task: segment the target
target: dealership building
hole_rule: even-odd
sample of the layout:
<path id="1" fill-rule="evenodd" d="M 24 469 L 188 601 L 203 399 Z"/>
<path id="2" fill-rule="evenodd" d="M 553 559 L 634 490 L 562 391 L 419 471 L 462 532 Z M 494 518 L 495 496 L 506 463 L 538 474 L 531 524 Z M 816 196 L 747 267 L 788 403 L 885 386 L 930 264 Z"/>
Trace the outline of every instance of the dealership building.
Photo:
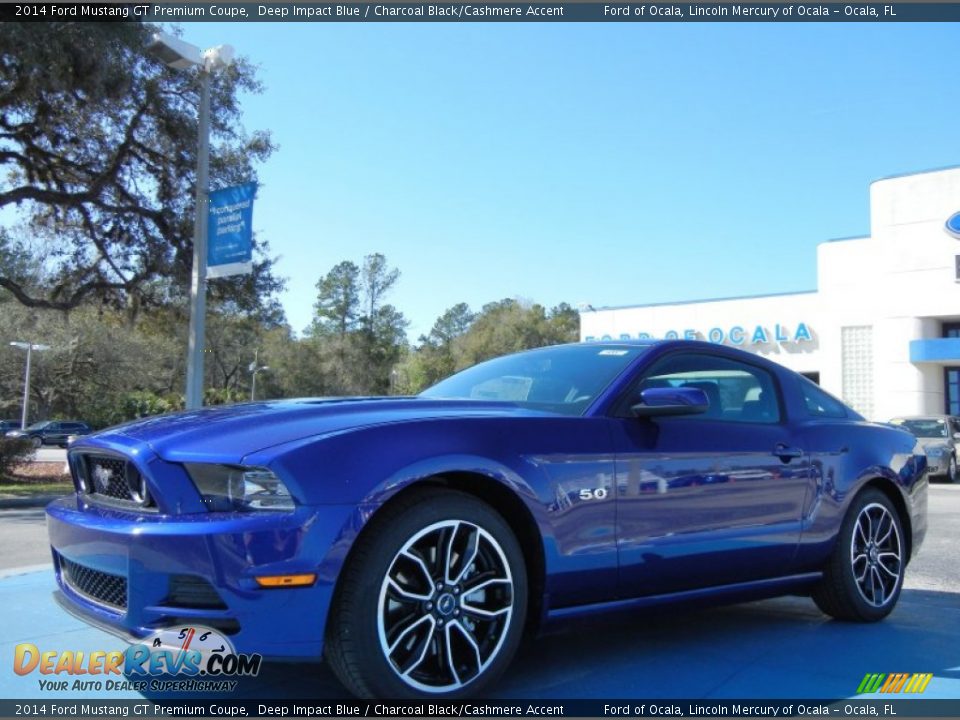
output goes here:
<path id="1" fill-rule="evenodd" d="M 817 290 L 805 292 L 581 310 L 581 335 L 583 340 L 655 338 L 690 338 L 739 347 L 774 360 L 813 379 L 869 419 L 886 420 L 899 415 L 960 413 L 960 237 L 957 214 L 960 209 L 960 167 L 878 180 L 870 185 L 870 236 L 824 242 L 817 247 Z"/>

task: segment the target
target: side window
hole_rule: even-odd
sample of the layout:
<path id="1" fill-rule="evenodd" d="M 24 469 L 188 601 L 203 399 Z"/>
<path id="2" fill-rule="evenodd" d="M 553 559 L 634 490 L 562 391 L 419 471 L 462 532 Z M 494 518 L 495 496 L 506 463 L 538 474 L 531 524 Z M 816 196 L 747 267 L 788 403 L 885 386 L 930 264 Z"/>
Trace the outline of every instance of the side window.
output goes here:
<path id="1" fill-rule="evenodd" d="M 848 418 L 847 408 L 840 402 L 809 381 L 800 381 L 801 392 L 808 414 L 814 417 L 833 418 Z"/>
<path id="2" fill-rule="evenodd" d="M 708 409 L 703 415 L 690 416 L 734 422 L 777 423 L 782 419 L 774 377 L 768 372 L 758 367 L 726 358 L 702 354 L 690 354 L 678 353 L 669 356 L 656 363 L 642 379 L 634 395 L 645 389 L 653 387 L 689 387 L 703 390 L 709 401 Z"/>

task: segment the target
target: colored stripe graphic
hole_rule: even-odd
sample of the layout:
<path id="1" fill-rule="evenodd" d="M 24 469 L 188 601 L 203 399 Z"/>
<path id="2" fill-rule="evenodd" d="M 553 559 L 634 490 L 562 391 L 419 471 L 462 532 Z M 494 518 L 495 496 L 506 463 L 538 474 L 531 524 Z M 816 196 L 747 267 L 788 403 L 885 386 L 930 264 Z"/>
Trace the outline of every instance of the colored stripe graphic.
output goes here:
<path id="1" fill-rule="evenodd" d="M 875 686 L 879 685 L 879 682 L 886 676 L 884 675 L 867 673 L 859 686 L 857 690 L 857 694 L 875 692 Z"/>
<path id="2" fill-rule="evenodd" d="M 933 673 L 894 673 L 890 674 L 880 673 L 867 673 L 864 677 L 857 689 L 857 694 L 881 692 L 879 693 L 923 693 L 932 679 Z"/>

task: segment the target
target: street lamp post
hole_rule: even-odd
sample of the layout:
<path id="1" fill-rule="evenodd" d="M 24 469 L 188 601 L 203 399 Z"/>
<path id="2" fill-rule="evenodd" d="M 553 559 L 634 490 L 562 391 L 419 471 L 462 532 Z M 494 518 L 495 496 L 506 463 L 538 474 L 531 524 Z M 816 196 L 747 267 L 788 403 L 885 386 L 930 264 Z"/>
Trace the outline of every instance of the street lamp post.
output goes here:
<path id="1" fill-rule="evenodd" d="M 172 69 L 183 70 L 197 65 L 200 69 L 200 94 L 195 213 L 191 283 L 191 300 L 185 404 L 188 410 L 201 408 L 203 402 L 204 355 L 207 255 L 207 240 L 209 165 L 210 89 L 211 71 L 219 67 L 227 67 L 233 62 L 234 50 L 230 45 L 222 45 L 202 51 L 197 47 L 165 33 L 156 33 L 147 49 Z"/>
<path id="2" fill-rule="evenodd" d="M 25 430 L 28 425 L 28 418 L 29 396 L 31 369 L 31 360 L 33 351 L 43 351 L 51 348 L 45 345 L 14 341 L 9 343 L 10 345 L 27 351 L 26 362 L 24 386 L 23 405 L 21 419 L 21 430 Z"/>
<path id="3" fill-rule="evenodd" d="M 255 353 L 255 359 L 248 367 L 248 369 L 251 374 L 251 401 L 255 401 L 256 391 L 256 377 L 259 372 L 269 370 L 269 366 L 264 365 L 262 366 L 258 364 L 258 349 Z"/>

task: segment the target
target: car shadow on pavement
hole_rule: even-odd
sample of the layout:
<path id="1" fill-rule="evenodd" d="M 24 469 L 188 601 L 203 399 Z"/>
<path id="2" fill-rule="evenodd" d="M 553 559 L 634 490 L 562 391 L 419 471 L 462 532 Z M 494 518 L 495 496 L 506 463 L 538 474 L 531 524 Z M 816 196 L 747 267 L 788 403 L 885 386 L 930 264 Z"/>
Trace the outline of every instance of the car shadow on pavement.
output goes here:
<path id="1" fill-rule="evenodd" d="M 642 614 L 574 620 L 531 641 L 487 695 L 491 698 L 513 698 L 776 699 L 836 699 L 853 697 L 866 673 L 932 672 L 935 676 L 925 696 L 960 697 L 960 670 L 957 651 L 960 638 L 960 594 L 906 589 L 897 608 L 887 620 L 873 624 L 839 622 L 824 616 L 809 598 L 788 597 L 709 609 L 691 610 L 647 609 Z M 343 698 L 347 694 L 325 664 L 314 662 L 286 663 L 266 662 L 257 678 L 243 678 L 231 698 Z M 179 695 L 164 694 L 149 699 L 173 699 Z"/>

